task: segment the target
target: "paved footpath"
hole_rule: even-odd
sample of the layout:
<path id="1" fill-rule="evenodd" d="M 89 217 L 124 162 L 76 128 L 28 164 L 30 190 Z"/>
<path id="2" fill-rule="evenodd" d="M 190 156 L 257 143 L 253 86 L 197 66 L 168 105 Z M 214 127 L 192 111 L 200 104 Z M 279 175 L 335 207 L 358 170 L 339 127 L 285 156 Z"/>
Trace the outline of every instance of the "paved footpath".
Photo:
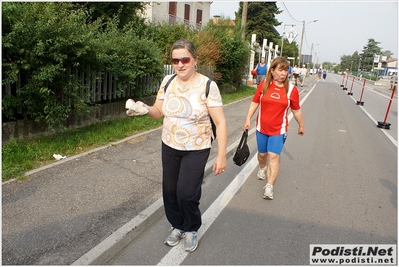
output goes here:
<path id="1" fill-rule="evenodd" d="M 161 164 L 160 160 L 161 130 L 158 128 L 82 154 L 71 157 L 28 173 L 29 178 L 21 182 L 2 183 L 2 265 L 67 265 L 85 260 L 81 257 L 139 215 L 148 216 L 142 212 L 156 203 L 161 198 Z M 231 155 L 241 135 L 241 126 L 251 99 L 249 98 L 225 106 L 225 112 L 229 128 L 229 155 Z M 307 78 L 305 85 L 301 90 L 306 92 L 316 78 L 312 76 Z M 215 147 L 211 151 L 209 167 L 217 152 Z M 389 89 L 385 88 L 379 88 L 389 96 Z"/>

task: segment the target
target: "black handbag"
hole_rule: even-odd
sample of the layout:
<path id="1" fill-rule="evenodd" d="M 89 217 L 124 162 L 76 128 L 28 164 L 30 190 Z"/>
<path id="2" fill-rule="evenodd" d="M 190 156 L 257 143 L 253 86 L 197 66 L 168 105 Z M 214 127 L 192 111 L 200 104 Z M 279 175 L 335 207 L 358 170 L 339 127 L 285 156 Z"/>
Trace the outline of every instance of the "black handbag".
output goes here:
<path id="1" fill-rule="evenodd" d="M 250 154 L 249 148 L 247 144 L 248 133 L 248 129 L 245 131 L 244 131 L 239 144 L 234 155 L 233 160 L 236 165 L 240 166 L 244 164 L 247 160 L 249 158 Z"/>

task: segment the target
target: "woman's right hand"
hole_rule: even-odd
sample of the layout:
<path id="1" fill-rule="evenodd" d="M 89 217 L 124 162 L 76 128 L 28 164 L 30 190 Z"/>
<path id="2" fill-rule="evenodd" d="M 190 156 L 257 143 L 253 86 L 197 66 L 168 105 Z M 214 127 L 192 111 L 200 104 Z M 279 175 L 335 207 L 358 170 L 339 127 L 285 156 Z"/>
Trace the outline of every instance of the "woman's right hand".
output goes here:
<path id="1" fill-rule="evenodd" d="M 246 131 L 248 129 L 249 130 L 251 125 L 250 120 L 246 120 L 243 125 L 242 128 L 243 131 Z"/>
<path id="2" fill-rule="evenodd" d="M 129 116 L 135 116 L 144 115 L 148 113 L 149 111 L 149 109 L 147 105 L 140 101 L 135 102 L 133 99 L 129 99 L 126 101 L 125 108 L 128 109 L 125 113 Z"/>

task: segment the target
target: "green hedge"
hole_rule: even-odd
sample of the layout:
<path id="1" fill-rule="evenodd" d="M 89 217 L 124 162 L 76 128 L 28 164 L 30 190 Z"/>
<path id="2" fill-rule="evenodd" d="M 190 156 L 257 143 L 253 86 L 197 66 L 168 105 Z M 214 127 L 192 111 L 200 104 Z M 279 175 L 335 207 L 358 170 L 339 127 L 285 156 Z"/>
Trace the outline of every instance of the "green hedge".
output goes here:
<path id="1" fill-rule="evenodd" d="M 91 104 L 90 98 L 81 98 L 82 92 L 87 89 L 71 69 L 77 69 L 86 75 L 93 75 L 97 80 L 102 78 L 96 74 L 107 70 L 118 83 L 118 93 L 133 85 L 138 78 L 148 75 L 162 77 L 164 63 L 169 64 L 169 55 L 171 46 L 177 39 L 184 38 L 193 40 L 200 52 L 199 65 L 212 66 L 216 73 L 212 78 L 218 82 L 221 88 L 230 87 L 234 88 L 240 86 L 242 72 L 248 60 L 249 51 L 247 43 L 241 40 L 241 32 L 238 26 L 216 25 L 211 23 L 199 31 L 184 24 L 170 26 L 166 24 L 158 25 L 147 25 L 137 15 L 121 26 L 117 15 L 104 21 L 100 17 L 94 21 L 90 11 L 70 2 L 3 2 L 2 7 L 2 43 L 3 55 L 2 59 L 3 73 L 2 107 L 3 119 L 16 119 L 16 110 L 27 119 L 46 123 L 51 130 L 61 127 L 73 110 L 83 113 L 87 113 Z M 7 84 L 11 84 L 14 90 L 3 90 Z M 16 83 L 22 79 L 23 82 L 19 88 Z"/>

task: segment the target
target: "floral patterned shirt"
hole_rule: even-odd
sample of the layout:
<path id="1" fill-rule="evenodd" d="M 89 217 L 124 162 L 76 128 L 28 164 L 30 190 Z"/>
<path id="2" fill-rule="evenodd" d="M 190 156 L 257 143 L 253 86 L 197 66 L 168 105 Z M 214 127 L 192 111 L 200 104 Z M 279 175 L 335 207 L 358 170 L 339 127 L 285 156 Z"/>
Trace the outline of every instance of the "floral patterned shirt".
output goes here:
<path id="1" fill-rule="evenodd" d="M 223 105 L 219 89 L 215 82 L 211 82 L 208 96 L 206 99 L 206 85 L 208 78 L 200 73 L 200 78 L 193 85 L 186 88 L 179 85 L 175 77 L 168 86 L 165 94 L 164 89 L 165 85 L 172 75 L 167 75 L 163 80 L 157 95 L 157 99 L 163 100 L 162 112 L 164 116 L 162 135 L 162 139 L 163 143 L 177 150 L 185 151 L 206 149 L 211 147 L 211 141 L 212 131 L 210 119 L 208 111 L 208 107 L 217 107 Z"/>

